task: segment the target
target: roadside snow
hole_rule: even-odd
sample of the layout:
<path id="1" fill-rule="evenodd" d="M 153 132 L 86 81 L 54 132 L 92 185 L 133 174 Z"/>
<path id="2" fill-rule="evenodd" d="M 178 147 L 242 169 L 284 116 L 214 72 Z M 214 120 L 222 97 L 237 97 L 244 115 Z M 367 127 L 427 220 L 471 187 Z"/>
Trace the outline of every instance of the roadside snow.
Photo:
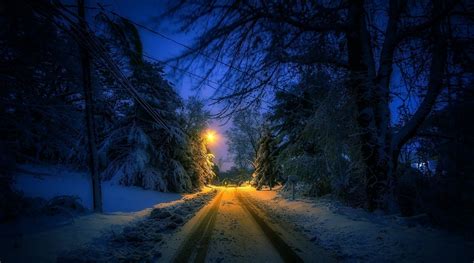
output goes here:
<path id="1" fill-rule="evenodd" d="M 474 258 L 474 242 L 468 241 L 463 237 L 441 230 L 418 225 L 411 227 L 401 224 L 399 219 L 393 216 L 367 212 L 363 210 L 346 207 L 330 199 L 309 200 L 303 199 L 298 199 L 294 201 L 288 200 L 277 195 L 276 191 L 256 191 L 254 196 L 259 205 L 263 208 L 273 217 L 294 226 L 299 231 L 312 241 L 335 253 L 341 261 L 348 262 L 472 262 Z"/>
<path id="2" fill-rule="evenodd" d="M 206 187 L 203 191 L 195 194 L 188 195 L 181 200 L 160 205 L 152 209 L 148 216 L 143 217 L 143 219 L 129 224 L 120 231 L 110 232 L 92 240 L 85 245 L 78 247 L 70 248 L 62 253 L 58 258 L 58 262 L 155 262 L 162 257 L 162 247 L 168 241 L 170 237 L 179 227 L 187 222 L 198 211 L 216 196 L 217 191 Z M 164 259 L 166 262 L 170 259 Z"/>

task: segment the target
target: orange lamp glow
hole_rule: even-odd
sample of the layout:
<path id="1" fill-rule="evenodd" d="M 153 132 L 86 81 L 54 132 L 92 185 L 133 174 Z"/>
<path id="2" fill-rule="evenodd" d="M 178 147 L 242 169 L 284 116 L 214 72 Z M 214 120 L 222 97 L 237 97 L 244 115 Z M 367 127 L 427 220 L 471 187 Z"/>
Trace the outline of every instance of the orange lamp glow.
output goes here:
<path id="1" fill-rule="evenodd" d="M 217 135 L 216 131 L 212 130 L 207 130 L 204 135 L 204 137 L 207 143 L 212 145 L 213 144 L 217 141 Z"/>

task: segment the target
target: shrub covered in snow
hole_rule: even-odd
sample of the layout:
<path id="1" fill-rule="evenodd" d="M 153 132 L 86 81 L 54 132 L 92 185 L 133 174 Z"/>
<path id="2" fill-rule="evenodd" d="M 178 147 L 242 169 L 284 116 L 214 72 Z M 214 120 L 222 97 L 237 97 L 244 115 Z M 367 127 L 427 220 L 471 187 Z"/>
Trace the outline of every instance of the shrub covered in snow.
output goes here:
<path id="1" fill-rule="evenodd" d="M 42 209 L 43 213 L 47 215 L 52 215 L 63 214 L 65 213 L 70 215 L 79 214 L 83 214 L 88 210 L 80 203 L 79 197 L 75 196 L 56 196 L 45 203 Z"/>

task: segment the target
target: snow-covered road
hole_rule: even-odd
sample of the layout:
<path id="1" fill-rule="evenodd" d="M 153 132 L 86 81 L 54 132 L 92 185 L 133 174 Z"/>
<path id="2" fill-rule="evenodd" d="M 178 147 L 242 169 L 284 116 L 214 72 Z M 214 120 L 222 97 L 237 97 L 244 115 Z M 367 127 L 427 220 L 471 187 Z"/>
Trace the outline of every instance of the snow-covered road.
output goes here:
<path id="1" fill-rule="evenodd" d="M 379 213 L 369 213 L 361 209 L 347 207 L 330 198 L 289 200 L 279 195 L 277 191 L 257 191 L 252 187 L 220 188 L 220 194 L 168 240 L 164 247 L 162 261 L 167 262 L 174 259 L 202 262 L 289 262 L 297 261 L 312 262 L 330 262 L 335 260 L 345 262 L 437 262 L 436 257 L 443 262 L 470 262 L 474 257 L 474 243 L 458 234 L 452 233 L 426 225 L 417 225 L 407 224 L 405 219 L 396 216 Z"/>
<path id="2" fill-rule="evenodd" d="M 299 234 L 292 231 L 288 227 L 273 219 L 268 217 L 266 213 L 254 205 L 251 197 L 256 191 L 250 187 L 229 188 L 218 188 L 220 192 L 210 204 L 203 209 L 166 243 L 161 260 L 168 262 L 171 258 L 176 262 L 300 262 L 331 262 L 335 259 L 328 252 L 306 239 Z"/>

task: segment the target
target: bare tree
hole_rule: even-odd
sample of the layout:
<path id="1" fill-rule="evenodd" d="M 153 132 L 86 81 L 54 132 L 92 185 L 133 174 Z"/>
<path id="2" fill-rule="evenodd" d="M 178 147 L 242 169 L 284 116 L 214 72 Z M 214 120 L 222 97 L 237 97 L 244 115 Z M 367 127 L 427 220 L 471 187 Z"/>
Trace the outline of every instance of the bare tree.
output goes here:
<path id="1" fill-rule="evenodd" d="M 262 134 L 262 130 L 264 119 L 260 113 L 248 110 L 244 110 L 235 114 L 232 119 L 232 126 L 226 133 L 228 148 L 233 157 L 234 163 L 237 167 L 243 170 L 248 170 L 253 168 L 253 163 L 256 157 L 258 149 L 258 143 Z"/>
<path id="2" fill-rule="evenodd" d="M 395 183 L 395 172 L 400 148 L 416 135 L 417 130 L 435 106 L 438 96 L 445 86 L 448 66 L 455 64 L 451 59 L 452 50 L 449 44 L 459 37 L 459 21 L 472 28 L 472 21 L 468 17 L 473 13 L 466 1 L 416 1 L 400 0 L 380 1 L 236 1 L 202 1 L 184 0 L 172 3 L 167 14 L 179 18 L 183 29 L 196 30 L 201 33 L 194 46 L 178 58 L 178 62 L 188 59 L 198 66 L 207 66 L 208 74 L 225 71 L 221 80 L 233 88 L 220 88 L 215 95 L 217 101 L 226 103 L 226 110 L 245 108 L 264 99 L 267 93 L 283 87 L 298 78 L 298 68 L 308 65 L 317 65 L 321 70 L 330 72 L 335 77 L 347 77 L 349 87 L 357 106 L 357 120 L 361 130 L 359 137 L 366 166 L 366 188 L 369 210 L 386 207 L 389 187 Z M 398 126 L 392 126 L 390 106 L 393 86 L 401 84 L 410 89 L 416 89 L 420 100 L 418 107 L 409 118 Z M 394 81 L 394 66 L 402 73 L 399 81 Z"/>

